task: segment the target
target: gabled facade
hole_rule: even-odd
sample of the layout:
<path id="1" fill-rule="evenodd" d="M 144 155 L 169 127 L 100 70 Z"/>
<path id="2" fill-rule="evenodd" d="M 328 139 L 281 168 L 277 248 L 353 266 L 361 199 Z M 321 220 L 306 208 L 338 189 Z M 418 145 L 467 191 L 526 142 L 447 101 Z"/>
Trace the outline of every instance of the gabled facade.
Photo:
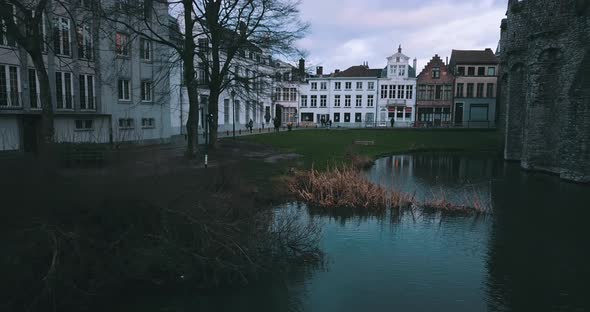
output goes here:
<path id="1" fill-rule="evenodd" d="M 496 99 L 497 85 L 498 61 L 494 53 L 490 48 L 483 50 L 453 50 L 450 62 L 450 68 L 455 78 L 455 95 L 453 111 L 453 122 L 454 126 L 465 127 L 495 127 L 496 117 Z"/>
<path id="2" fill-rule="evenodd" d="M 387 65 L 378 81 L 379 89 L 378 111 L 379 111 L 378 122 L 383 126 L 388 124 L 393 119 L 395 127 L 408 127 L 413 126 L 415 120 L 416 108 L 416 91 L 417 87 L 416 70 L 416 60 L 414 59 L 413 67 L 409 64 L 410 58 L 402 53 L 401 44 L 397 52 L 387 58 Z"/>
<path id="3" fill-rule="evenodd" d="M 445 127 L 451 125 L 451 116 L 453 100 L 454 76 L 441 58 L 436 54 L 429 62 L 418 76 L 417 81 L 418 86 L 416 107 L 417 113 L 416 125 L 419 127 Z"/>

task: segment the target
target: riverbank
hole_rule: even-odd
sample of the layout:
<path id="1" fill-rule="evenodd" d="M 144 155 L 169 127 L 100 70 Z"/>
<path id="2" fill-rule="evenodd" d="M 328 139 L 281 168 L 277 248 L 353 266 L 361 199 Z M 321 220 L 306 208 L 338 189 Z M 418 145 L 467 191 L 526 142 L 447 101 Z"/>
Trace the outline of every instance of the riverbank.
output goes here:
<path id="1" fill-rule="evenodd" d="M 502 137 L 498 131 L 492 130 L 451 129 L 445 130 L 399 129 L 353 129 L 349 130 L 333 129 L 325 129 L 323 130 L 309 130 L 264 134 L 240 138 L 241 141 L 256 143 L 279 149 L 285 152 L 301 154 L 304 166 L 309 169 L 312 165 L 317 168 L 323 168 L 328 164 L 345 162 L 350 154 L 367 156 L 373 159 L 389 155 L 401 153 L 423 151 L 463 151 L 467 152 L 482 151 L 502 153 Z"/>

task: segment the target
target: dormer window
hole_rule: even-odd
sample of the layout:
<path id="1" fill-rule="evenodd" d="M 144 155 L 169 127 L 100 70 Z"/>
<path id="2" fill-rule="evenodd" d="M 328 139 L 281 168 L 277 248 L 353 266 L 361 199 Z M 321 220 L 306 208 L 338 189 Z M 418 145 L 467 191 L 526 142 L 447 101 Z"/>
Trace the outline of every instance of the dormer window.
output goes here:
<path id="1" fill-rule="evenodd" d="M 396 65 L 390 65 L 390 73 L 391 75 L 395 75 L 397 74 L 397 70 L 398 66 Z"/>
<path id="2" fill-rule="evenodd" d="M 405 76 L 406 66 L 404 65 L 400 65 L 399 68 L 399 76 Z"/>
<path id="3" fill-rule="evenodd" d="M 398 62 L 400 62 L 400 57 L 396 57 L 396 62 L 400 63 Z"/>

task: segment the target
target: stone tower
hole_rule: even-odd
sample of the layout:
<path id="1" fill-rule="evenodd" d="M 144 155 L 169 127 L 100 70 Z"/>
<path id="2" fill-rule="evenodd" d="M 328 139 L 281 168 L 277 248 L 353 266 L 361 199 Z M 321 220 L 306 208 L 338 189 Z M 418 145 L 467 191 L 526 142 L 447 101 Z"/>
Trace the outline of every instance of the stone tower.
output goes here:
<path id="1" fill-rule="evenodd" d="M 557 173 L 564 179 L 586 183 L 590 183 L 590 0 L 509 0 L 507 18 L 502 21 L 500 51 L 502 93 L 500 98 L 506 111 L 505 134 L 505 159 L 520 161 L 523 168 L 531 170 L 539 170 Z"/>

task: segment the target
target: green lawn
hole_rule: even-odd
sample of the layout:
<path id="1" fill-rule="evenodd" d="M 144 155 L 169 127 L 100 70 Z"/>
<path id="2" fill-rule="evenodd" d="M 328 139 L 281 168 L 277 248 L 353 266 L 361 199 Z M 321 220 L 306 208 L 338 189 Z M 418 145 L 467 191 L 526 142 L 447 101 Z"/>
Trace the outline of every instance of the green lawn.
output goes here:
<path id="1" fill-rule="evenodd" d="M 437 150 L 460 151 L 501 151 L 502 137 L 497 131 L 483 130 L 402 130 L 373 129 L 333 130 L 305 130 L 248 136 L 240 139 L 272 146 L 287 151 L 303 154 L 305 166 L 315 165 L 321 167 L 332 161 L 339 162 L 343 160 L 346 152 L 351 150 L 359 154 L 367 155 L 374 158 L 387 155 L 412 151 L 432 151 Z M 374 145 L 370 146 L 355 145 L 354 141 L 374 141 Z"/>

